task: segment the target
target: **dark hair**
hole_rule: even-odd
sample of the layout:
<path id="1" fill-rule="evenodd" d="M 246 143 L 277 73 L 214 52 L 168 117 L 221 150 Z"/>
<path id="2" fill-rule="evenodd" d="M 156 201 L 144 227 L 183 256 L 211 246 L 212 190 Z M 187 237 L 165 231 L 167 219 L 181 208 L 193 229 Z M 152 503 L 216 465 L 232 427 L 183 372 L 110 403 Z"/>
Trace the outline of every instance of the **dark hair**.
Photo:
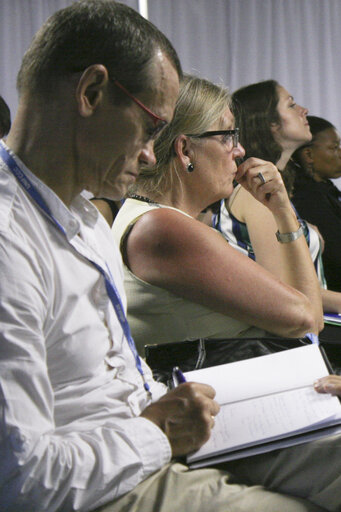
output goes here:
<path id="1" fill-rule="evenodd" d="M 309 123 L 310 129 L 313 136 L 311 143 L 315 142 L 314 141 L 314 137 L 319 133 L 324 130 L 332 128 L 335 129 L 334 125 L 328 121 L 322 118 L 314 116 L 307 116 L 307 120 Z"/>
<path id="2" fill-rule="evenodd" d="M 279 100 L 278 90 L 279 84 L 274 80 L 267 80 L 246 86 L 239 89 L 232 94 L 232 107 L 236 122 L 236 126 L 240 129 L 240 141 L 245 150 L 245 158 L 253 156 L 276 163 L 279 159 L 282 152 L 282 148 L 275 140 L 271 130 L 271 123 L 279 123 L 281 122 L 277 107 Z"/>
<path id="3" fill-rule="evenodd" d="M 7 104 L 4 99 L 0 95 L 0 138 L 1 138 L 8 134 L 9 131 L 11 126 L 11 119 L 10 110 Z"/>
<path id="4" fill-rule="evenodd" d="M 236 124 L 240 129 L 240 141 L 245 150 L 245 158 L 252 157 L 257 157 L 269 161 L 276 164 L 281 156 L 283 148 L 277 143 L 271 130 L 271 123 L 281 124 L 281 120 L 277 108 L 279 100 L 278 82 L 274 80 L 266 80 L 246 86 L 234 92 L 232 96 L 233 106 L 233 110 L 236 120 Z M 282 171 L 282 178 L 289 194 L 291 193 L 293 186 L 295 171 L 295 165 L 290 159 L 286 166 Z"/>
<path id="5" fill-rule="evenodd" d="M 335 129 L 334 125 L 328 121 L 322 118 L 315 116 L 307 116 L 307 120 L 309 124 L 310 130 L 313 136 L 310 142 L 302 145 L 294 152 L 291 158 L 296 165 L 296 175 L 295 179 L 298 180 L 303 177 L 302 176 L 310 180 L 312 179 L 312 175 L 311 170 L 307 169 L 303 164 L 302 157 L 302 150 L 307 147 L 314 145 L 315 140 L 317 135 L 325 130 L 330 129 Z"/>
<path id="6" fill-rule="evenodd" d="M 309 124 L 310 130 L 313 136 L 311 140 L 307 143 L 302 144 L 293 154 L 292 157 L 293 161 L 297 164 L 304 170 L 304 166 L 302 164 L 301 153 L 302 155 L 302 149 L 313 145 L 317 135 L 321 132 L 330 128 L 335 129 L 334 125 L 328 121 L 322 118 L 314 116 L 307 116 L 307 120 Z"/>
<path id="7" fill-rule="evenodd" d="M 47 96 L 55 90 L 55 82 L 95 64 L 102 64 L 107 68 L 110 78 L 116 78 L 133 93 L 138 93 L 149 85 L 148 67 L 159 48 L 169 58 L 181 79 L 182 71 L 178 56 L 170 41 L 153 25 L 132 8 L 112 0 L 80 0 L 67 7 L 56 12 L 48 19 L 37 33 L 24 56 L 17 80 L 19 95 L 26 91 L 33 91 Z"/>

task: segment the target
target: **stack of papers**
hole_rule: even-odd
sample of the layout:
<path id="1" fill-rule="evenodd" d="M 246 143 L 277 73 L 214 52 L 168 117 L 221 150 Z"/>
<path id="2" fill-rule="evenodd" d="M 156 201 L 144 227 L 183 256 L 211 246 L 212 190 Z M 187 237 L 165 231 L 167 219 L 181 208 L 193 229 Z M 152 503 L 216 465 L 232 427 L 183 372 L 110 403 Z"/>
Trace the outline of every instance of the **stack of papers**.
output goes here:
<path id="1" fill-rule="evenodd" d="M 210 384 L 216 391 L 216 399 L 222 408 L 216 418 L 211 437 L 198 451 L 188 456 L 187 461 L 191 467 L 200 467 L 297 444 L 321 437 L 341 430 L 341 405 L 338 398 L 327 394 L 319 394 L 313 389 L 313 384 L 316 379 L 329 374 L 325 359 L 318 345 L 313 344 L 251 359 L 193 371 L 185 373 L 186 380 Z"/>
<path id="2" fill-rule="evenodd" d="M 325 313 L 324 316 L 324 322 L 328 324 L 335 325 L 341 325 L 341 315 L 336 313 Z"/>

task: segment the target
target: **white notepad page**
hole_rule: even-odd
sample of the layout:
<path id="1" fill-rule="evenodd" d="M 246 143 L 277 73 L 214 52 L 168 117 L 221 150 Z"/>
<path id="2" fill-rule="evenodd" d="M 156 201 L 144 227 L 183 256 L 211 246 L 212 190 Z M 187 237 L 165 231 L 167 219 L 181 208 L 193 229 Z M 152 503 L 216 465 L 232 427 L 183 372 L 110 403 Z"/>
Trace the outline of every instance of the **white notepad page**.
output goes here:
<path id="1" fill-rule="evenodd" d="M 186 379 L 213 385 L 217 392 L 216 400 L 221 404 L 221 409 L 216 418 L 216 422 L 209 440 L 201 449 L 188 457 L 188 463 L 204 457 L 219 454 L 231 449 L 236 449 L 263 441 L 267 441 L 310 428 L 314 425 L 322 425 L 341 416 L 341 407 L 338 398 L 316 392 L 313 388 L 314 380 L 329 373 L 317 345 L 306 346 L 252 359 L 185 373 Z"/>
<path id="2" fill-rule="evenodd" d="M 328 370 L 320 352 L 318 345 L 312 344 L 296 348 L 245 360 L 192 371 L 184 373 L 186 380 L 210 384 L 216 391 L 216 399 L 219 404 L 229 403 L 245 399 L 312 385 L 315 379 L 329 374 Z"/>

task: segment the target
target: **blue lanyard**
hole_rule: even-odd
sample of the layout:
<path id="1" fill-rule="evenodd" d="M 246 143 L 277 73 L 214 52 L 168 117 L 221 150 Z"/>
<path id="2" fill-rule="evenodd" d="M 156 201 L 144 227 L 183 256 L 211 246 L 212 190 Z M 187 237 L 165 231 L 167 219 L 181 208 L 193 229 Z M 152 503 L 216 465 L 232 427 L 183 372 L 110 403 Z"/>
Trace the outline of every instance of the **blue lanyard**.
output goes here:
<path id="1" fill-rule="evenodd" d="M 107 293 L 116 313 L 116 314 L 134 357 L 136 366 L 143 379 L 145 389 L 150 395 L 150 386 L 146 381 L 142 367 L 141 360 L 138 354 L 130 329 L 119 294 L 108 266 L 105 270 L 98 264 L 89 258 L 87 259 L 100 273 L 103 276 Z M 0 144 L 0 156 L 21 185 L 52 222 L 63 234 L 66 238 L 66 233 L 62 225 L 55 219 L 46 203 L 38 191 L 17 164 L 14 159 L 2 144 Z"/>

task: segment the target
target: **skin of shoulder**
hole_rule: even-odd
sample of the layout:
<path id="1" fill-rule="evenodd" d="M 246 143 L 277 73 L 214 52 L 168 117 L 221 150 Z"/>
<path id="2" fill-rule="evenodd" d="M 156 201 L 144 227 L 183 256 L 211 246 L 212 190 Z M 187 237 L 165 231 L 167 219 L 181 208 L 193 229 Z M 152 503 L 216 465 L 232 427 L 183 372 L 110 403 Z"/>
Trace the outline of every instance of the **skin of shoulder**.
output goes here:
<path id="1" fill-rule="evenodd" d="M 300 336 L 308 326 L 301 324 L 312 320 L 308 313 L 306 299 L 297 291 L 280 282 L 276 277 L 229 245 L 219 233 L 197 220 L 171 209 L 163 208 L 150 211 L 139 218 L 128 236 L 126 247 L 127 265 L 136 276 L 152 285 L 165 289 L 178 296 L 207 307 L 219 313 L 227 315 L 280 335 Z M 282 309 L 277 308 L 278 301 L 285 305 Z M 266 289 L 266 293 L 259 292 Z"/>
<path id="2" fill-rule="evenodd" d="M 127 245 L 127 254 L 129 267 L 137 276 L 156 286 L 167 286 L 167 281 L 171 282 L 185 265 L 197 259 L 196 255 L 198 244 L 206 244 L 206 237 L 211 234 L 209 227 L 190 217 L 170 208 L 160 208 L 148 212 L 138 219 L 128 238 Z"/>

